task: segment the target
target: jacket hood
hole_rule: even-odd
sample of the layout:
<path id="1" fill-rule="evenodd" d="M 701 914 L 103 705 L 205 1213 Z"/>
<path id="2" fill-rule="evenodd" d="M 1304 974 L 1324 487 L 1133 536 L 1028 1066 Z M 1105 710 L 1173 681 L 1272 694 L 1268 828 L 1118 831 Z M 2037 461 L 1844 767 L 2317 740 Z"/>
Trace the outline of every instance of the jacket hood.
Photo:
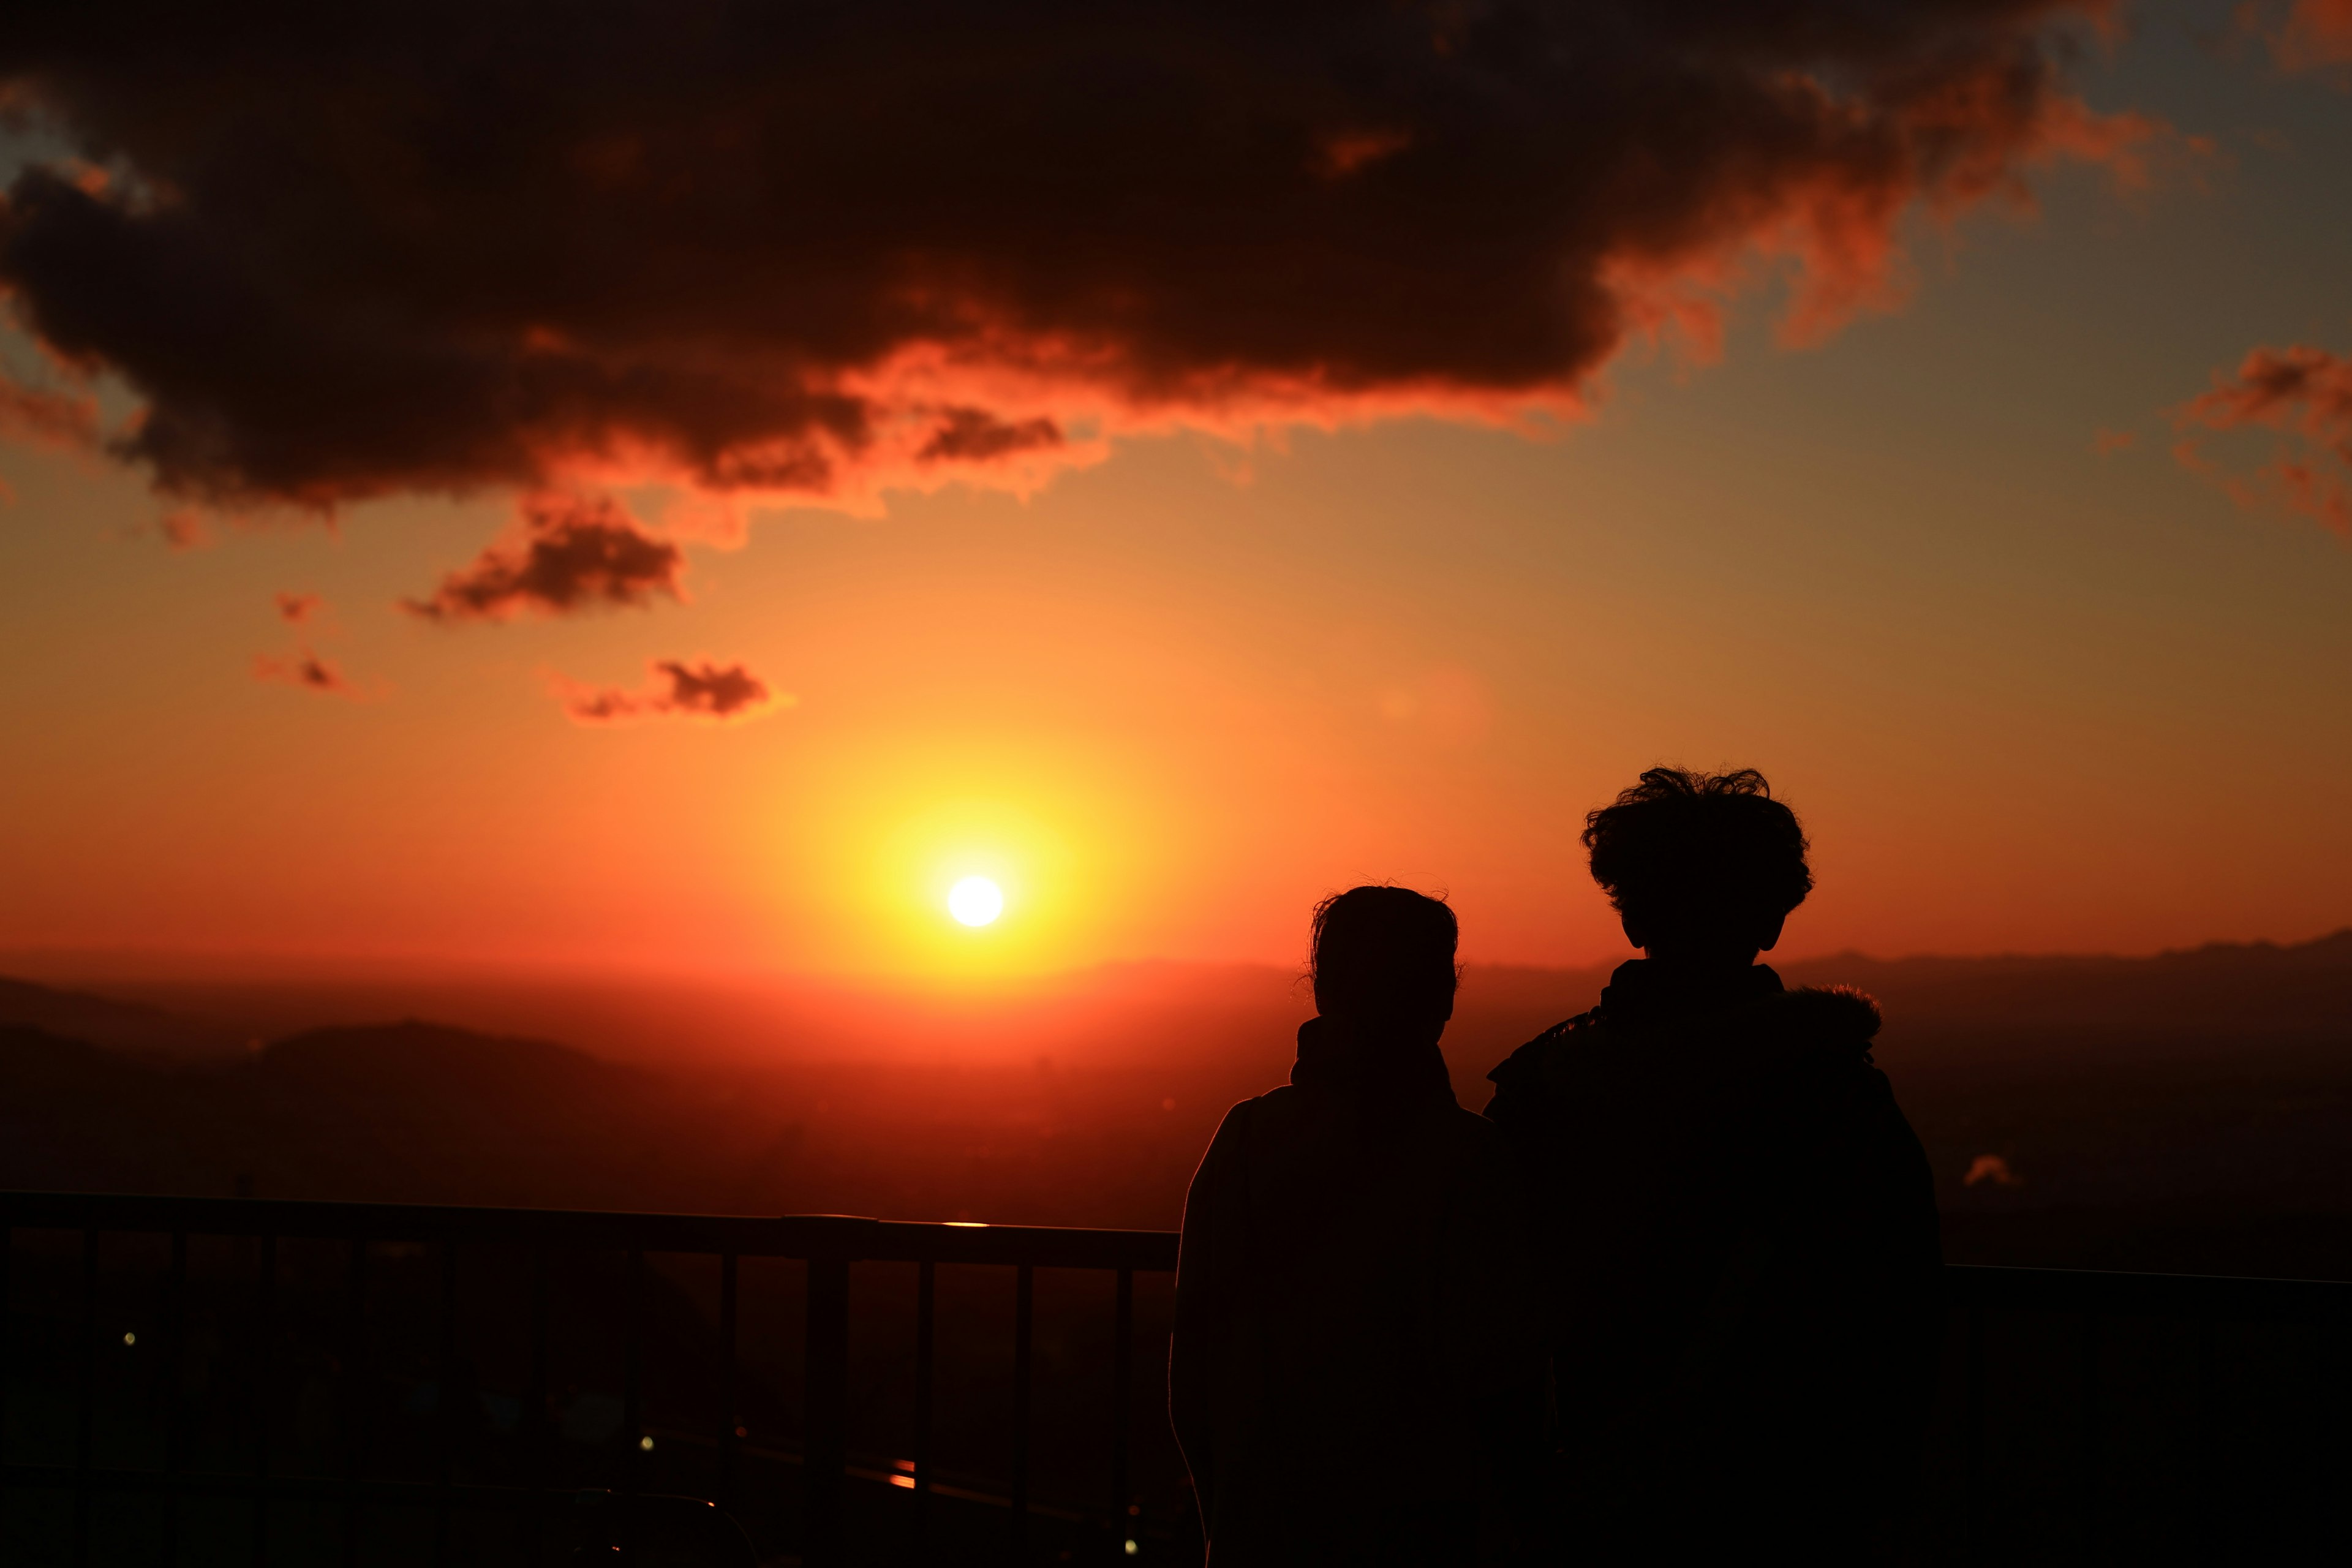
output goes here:
<path id="1" fill-rule="evenodd" d="M 1882 1026 L 1882 1016 L 1875 1000 L 1857 988 L 1842 986 L 1806 987 L 1776 994 L 1758 1005 L 1771 1033 L 1793 1044 L 1801 1043 L 1843 1053 L 1867 1054 Z"/>

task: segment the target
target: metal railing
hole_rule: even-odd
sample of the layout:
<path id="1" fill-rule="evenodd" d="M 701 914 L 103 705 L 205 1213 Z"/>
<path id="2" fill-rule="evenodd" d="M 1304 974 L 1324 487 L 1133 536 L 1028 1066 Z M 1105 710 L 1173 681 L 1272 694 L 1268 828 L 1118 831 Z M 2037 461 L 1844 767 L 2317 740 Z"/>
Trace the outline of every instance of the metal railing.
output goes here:
<path id="1" fill-rule="evenodd" d="M 2045 1335 L 2072 1339 L 2042 1361 L 2037 1404 L 2042 1416 L 2070 1417 L 2075 1447 L 2062 1480 L 2082 1562 L 2096 1563 L 2115 1554 L 2112 1488 L 2121 1479 L 2109 1449 L 2125 1424 L 2108 1405 L 2119 1381 L 2111 1355 L 2126 1324 L 2163 1324 L 2186 1329 L 2189 1340 L 2189 1461 L 2180 1468 L 2189 1532 L 2175 1556 L 2200 1563 L 2251 1562 L 2263 1554 L 2220 1518 L 2219 1348 L 2224 1328 L 2302 1328 L 2304 1344 L 2281 1359 L 2272 1399 L 2302 1403 L 2317 1442 L 2307 1451 L 2308 1542 L 2338 1556 L 2352 1547 L 2352 1433 L 2343 1413 L 2347 1396 L 2345 1330 L 2352 1329 L 2352 1283 L 2317 1280 L 1948 1265 L 1945 1273 L 1958 1345 L 1958 1410 L 1946 1412 L 1958 1430 L 1960 1511 L 1954 1545 L 1959 1561 L 1973 1565 L 2002 1557 L 1989 1540 L 1989 1330 L 1997 1320 L 2038 1319 Z M 2144 1561 L 2145 1546 L 2123 1560 Z"/>
<path id="2" fill-rule="evenodd" d="M 349 1247 L 345 1309 L 351 1363 L 362 1357 L 371 1247 L 405 1242 L 439 1249 L 440 1361 L 445 1371 L 459 1360 L 456 1304 L 461 1249 L 503 1247 L 531 1258 L 529 1409 L 548 1400 L 549 1254 L 565 1249 L 625 1254 L 629 1286 L 623 1353 L 623 1451 L 643 1433 L 644 1289 L 647 1254 L 697 1254 L 718 1258 L 720 1402 L 715 1430 L 721 1501 L 733 1495 L 742 1429 L 737 1422 L 740 1260 L 791 1258 L 805 1263 L 800 1549 L 807 1568 L 834 1568 L 846 1559 L 842 1505 L 849 1476 L 850 1266 L 865 1261 L 916 1264 L 916 1364 L 910 1476 L 892 1478 L 921 1505 L 937 1487 L 933 1451 L 937 1271 L 940 1265 L 1003 1266 L 1014 1271 L 1013 1422 L 1005 1436 L 1012 1531 L 1017 1542 L 1029 1515 L 1034 1277 L 1038 1268 L 1111 1271 L 1116 1279 L 1105 1517 L 1122 1521 L 1128 1512 L 1132 1429 L 1135 1275 L 1174 1270 L 1177 1236 L 1165 1232 L 889 1222 L 853 1216 L 740 1217 L 39 1193 L 0 1194 L 0 1299 L 5 1299 L 16 1229 L 79 1233 L 81 1242 L 77 1424 L 70 1466 L 0 1466 L 7 1485 L 71 1490 L 73 1562 L 87 1559 L 93 1497 L 115 1490 L 228 1494 L 267 1500 L 333 1500 L 345 1508 L 348 1562 L 363 1508 L 391 1503 L 438 1509 L 545 1507 L 538 1492 L 457 1484 L 445 1441 L 435 1482 L 425 1486 L 368 1478 L 364 1431 L 346 1433 L 339 1478 L 271 1475 L 265 1441 L 244 1474 L 191 1468 L 176 1414 L 160 1470 L 100 1467 L 92 1458 L 100 1236 L 136 1232 L 170 1237 L 170 1262 L 163 1283 L 166 1380 L 175 1384 L 185 1350 L 189 1238 L 195 1237 L 248 1237 L 258 1245 L 257 1310 L 269 1314 L 280 1240 L 339 1241 Z M 5 1435 L 13 1367 L 0 1361 L 0 1435 Z"/>
<path id="3" fill-rule="evenodd" d="M 1035 1276 L 1037 1269 L 1105 1270 L 1116 1278 L 1100 1510 L 1108 1557 L 1119 1554 L 1131 1503 L 1136 1275 L 1172 1271 L 1179 1238 L 1171 1232 L 898 1223 L 845 1216 L 740 1217 L 19 1193 L 0 1194 L 0 1300 L 6 1300 L 16 1230 L 79 1235 L 72 1462 L 5 1465 L 6 1485 L 70 1493 L 72 1561 L 87 1558 L 93 1500 L 112 1492 L 205 1494 L 250 1500 L 258 1556 L 263 1509 L 281 1499 L 341 1506 L 348 1554 L 367 1509 L 425 1506 L 444 1521 L 457 1509 L 544 1509 L 572 1492 L 460 1483 L 449 1458 L 446 1421 L 432 1479 L 408 1482 L 371 1475 L 365 1421 L 345 1424 L 337 1475 L 272 1473 L 266 1439 L 242 1471 L 194 1466 L 176 1394 L 159 1468 L 98 1464 L 93 1361 L 99 1342 L 100 1237 L 125 1232 L 168 1239 L 161 1306 L 166 1385 L 175 1388 L 186 1342 L 191 1237 L 248 1238 L 254 1311 L 269 1321 L 281 1240 L 341 1244 L 347 1249 L 341 1287 L 349 1371 L 365 1358 L 373 1249 L 399 1244 L 437 1254 L 438 1363 L 444 1380 L 460 1358 L 456 1305 L 462 1252 L 502 1248 L 530 1259 L 528 1409 L 549 1401 L 550 1256 L 568 1250 L 616 1254 L 625 1258 L 620 1433 L 625 1471 L 610 1492 L 617 1510 L 666 1507 L 628 1467 L 646 1426 L 644 1310 L 648 1255 L 699 1255 L 718 1260 L 718 1414 L 703 1441 L 716 1447 L 718 1502 L 734 1500 L 743 1431 L 738 1421 L 740 1261 L 758 1258 L 803 1262 L 799 1550 L 807 1568 L 838 1568 L 849 1556 L 843 1506 L 850 1480 L 851 1268 L 857 1263 L 915 1264 L 911 1464 L 883 1478 L 920 1510 L 942 1488 L 934 1453 L 938 1269 L 943 1265 L 1006 1268 L 1013 1273 L 1011 1414 L 1002 1461 L 1013 1548 L 1030 1519 Z M 1947 1270 L 1958 1350 L 1957 1406 L 1945 1420 L 1958 1433 L 1960 1511 L 1953 1553 L 1965 1563 L 1987 1560 L 1988 1323 L 2023 1314 L 2074 1331 L 2078 1500 L 2085 1561 L 2099 1560 L 2108 1429 L 2101 1353 L 2112 1329 L 2127 1320 L 2163 1320 L 2193 1331 L 2196 1443 L 2212 1444 L 2216 1335 L 2223 1324 L 2307 1324 L 2336 1363 L 2318 1379 L 2323 1399 L 2340 1394 L 2342 1329 L 2352 1324 L 2352 1284 L 1955 1266 Z M 7 1434 L 16 1351 L 0 1359 L 0 1440 Z M 2208 1560 L 2221 1561 L 2210 1507 L 2198 1510 L 2197 1529 Z M 2067 1396 L 2045 1376 L 2036 1385 L 2044 1404 Z"/>

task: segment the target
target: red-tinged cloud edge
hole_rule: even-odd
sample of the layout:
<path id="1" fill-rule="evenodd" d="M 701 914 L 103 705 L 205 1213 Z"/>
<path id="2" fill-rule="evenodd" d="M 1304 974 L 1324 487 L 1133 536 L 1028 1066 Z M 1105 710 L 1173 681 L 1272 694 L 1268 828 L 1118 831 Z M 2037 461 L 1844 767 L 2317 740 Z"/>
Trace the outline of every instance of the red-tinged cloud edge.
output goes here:
<path id="1" fill-rule="evenodd" d="M 318 11 L 289 29 L 274 8 L 91 3 L 17 18 L 0 38 L 0 89 L 72 145 L 79 162 L 27 168 L 0 205 L 0 287 L 54 362 L 128 384 L 144 412 L 104 446 L 184 507 L 331 509 L 378 496 L 674 487 L 662 534 L 737 538 L 750 509 L 795 502 L 874 511 L 886 491 L 967 481 L 1028 491 L 1130 436 L 1191 428 L 1229 437 L 1420 414 L 1535 428 L 1589 411 L 1603 368 L 1630 340 L 1679 331 L 1706 353 L 1738 293 L 1785 279 L 1789 339 L 1814 342 L 1856 313 L 1901 302 L 1903 215 L 2021 202 L 2036 166 L 2074 158 L 2141 181 L 2158 125 L 2085 109 L 2066 79 L 2072 39 L 2115 24 L 2110 0 L 1702 0 L 1650 7 L 1534 0 L 1259 7 L 1114 0 L 1083 9 L 889 0 L 847 8 L 616 2 L 552 38 L 541 9 L 509 0 Z M 675 545 L 610 519 L 552 530 L 526 504 L 519 532 L 414 606 L 443 622 L 633 604 L 677 593 Z"/>
<path id="2" fill-rule="evenodd" d="M 99 415 L 95 398 L 81 392 L 69 393 L 26 386 L 0 376 L 0 437 L 42 447 L 72 451 L 94 451 L 99 438 Z"/>
<path id="3" fill-rule="evenodd" d="M 2352 0 L 2295 0 L 2271 38 L 2273 52 L 2281 67 L 2287 69 L 2309 69 L 2352 63 Z"/>
<path id="4" fill-rule="evenodd" d="M 551 683 L 570 719 L 587 726 L 625 723 L 653 718 L 684 718 L 720 723 L 748 721 L 797 702 L 793 694 L 774 692 L 741 663 L 674 659 L 651 661 L 646 683 L 635 689 L 593 687 L 557 677 Z"/>
<path id="5" fill-rule="evenodd" d="M 2251 508 L 2274 504 L 2319 521 L 2352 539 L 2352 359 L 2315 346 L 2293 345 L 2284 348 L 2257 347 L 2233 372 L 2216 372 L 2210 390 L 2171 412 L 2178 437 L 2172 451 L 2183 467 L 2216 479 L 2239 504 Z M 2283 438 L 2269 462 L 2249 472 L 2231 471 L 2207 454 L 2203 435 L 2249 427 L 2274 428 Z"/>

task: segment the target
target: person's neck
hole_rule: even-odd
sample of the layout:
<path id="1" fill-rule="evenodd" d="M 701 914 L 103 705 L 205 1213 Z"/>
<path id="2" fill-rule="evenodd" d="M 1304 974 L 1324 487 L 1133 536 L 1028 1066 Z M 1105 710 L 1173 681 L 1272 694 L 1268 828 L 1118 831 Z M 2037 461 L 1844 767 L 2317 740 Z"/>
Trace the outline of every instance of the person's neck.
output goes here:
<path id="1" fill-rule="evenodd" d="M 1644 961 L 1658 980 L 1704 986 L 1739 975 L 1755 966 L 1762 950 L 1756 949 L 1695 953 L 1652 949 L 1644 949 Z"/>

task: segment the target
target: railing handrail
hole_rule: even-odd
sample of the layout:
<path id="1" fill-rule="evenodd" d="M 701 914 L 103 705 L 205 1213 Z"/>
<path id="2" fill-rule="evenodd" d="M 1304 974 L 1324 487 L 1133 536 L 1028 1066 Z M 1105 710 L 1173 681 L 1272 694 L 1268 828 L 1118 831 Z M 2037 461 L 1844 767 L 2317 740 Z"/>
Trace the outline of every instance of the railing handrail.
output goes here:
<path id="1" fill-rule="evenodd" d="M 837 1215 L 737 1215 L 24 1191 L 0 1192 L 0 1223 L 25 1228 L 381 1241 L 437 1241 L 855 1261 L 887 1261 L 1171 1271 L 1175 1268 L 1178 1233 L 1168 1231 L 895 1221 Z"/>
<path id="2" fill-rule="evenodd" d="M 1944 1271 L 1949 1301 L 1953 1307 L 2080 1313 L 2106 1317 L 2144 1317 L 2275 1321 L 2352 1320 L 2352 1282 L 2286 1278 L 2156 1273 L 1973 1265 L 1947 1265 Z"/>
<path id="3" fill-rule="evenodd" d="M 30 1191 L 0 1192 L 0 1222 L 26 1228 L 400 1241 L 439 1241 L 784 1258 L 1170 1271 L 1175 1267 L 1179 1232 L 1160 1230 L 898 1221 L 839 1215 L 743 1215 Z M 1944 1279 L 1953 1306 L 2144 1316 L 2303 1321 L 2352 1319 L 2352 1281 L 1948 1264 Z"/>

